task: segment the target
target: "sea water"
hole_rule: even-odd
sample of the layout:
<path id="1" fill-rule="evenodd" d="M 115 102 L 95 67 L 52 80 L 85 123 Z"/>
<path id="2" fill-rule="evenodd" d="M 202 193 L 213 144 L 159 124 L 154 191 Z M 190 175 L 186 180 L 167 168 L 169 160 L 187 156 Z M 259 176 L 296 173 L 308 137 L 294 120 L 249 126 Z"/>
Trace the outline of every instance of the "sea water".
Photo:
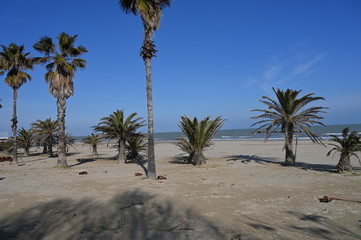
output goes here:
<path id="1" fill-rule="evenodd" d="M 213 140 L 220 140 L 224 141 L 237 140 L 263 140 L 265 135 L 261 133 L 253 134 L 256 129 L 230 129 L 226 130 L 222 129 L 218 131 Z M 361 135 L 361 124 L 344 124 L 340 125 L 329 125 L 325 127 L 323 126 L 316 126 L 312 128 L 322 139 L 326 140 L 331 138 L 331 135 L 341 136 L 342 131 L 345 127 L 349 127 L 350 131 L 356 131 Z M 184 135 L 180 132 L 164 132 L 162 133 L 155 133 L 155 141 L 176 141 L 178 137 Z M 272 133 L 268 140 L 283 140 L 283 133 Z M 306 134 L 302 132 L 295 133 L 296 137 L 297 135 L 298 140 L 304 140 L 309 139 Z"/>

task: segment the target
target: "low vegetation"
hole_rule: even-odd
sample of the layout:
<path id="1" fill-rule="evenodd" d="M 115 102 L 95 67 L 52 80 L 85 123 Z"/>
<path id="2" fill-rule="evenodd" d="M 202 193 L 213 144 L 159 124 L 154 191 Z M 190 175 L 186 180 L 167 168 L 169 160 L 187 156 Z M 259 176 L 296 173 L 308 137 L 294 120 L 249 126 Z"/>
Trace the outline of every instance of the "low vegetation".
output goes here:
<path id="1" fill-rule="evenodd" d="M 196 117 L 192 120 L 186 116 L 182 116 L 179 126 L 182 131 L 184 135 L 179 138 L 179 142 L 177 144 L 180 148 L 182 150 L 189 154 L 188 161 L 189 163 L 193 163 L 195 165 L 199 165 L 206 164 L 206 159 L 203 153 L 211 144 L 211 141 L 214 136 L 223 125 L 224 120 L 220 117 L 215 118 L 214 120 L 210 120 L 210 116 L 209 116 L 199 122 Z"/>
<path id="2" fill-rule="evenodd" d="M 342 136 L 341 138 L 335 135 L 331 135 L 331 141 L 336 142 L 328 144 L 334 147 L 327 153 L 327 157 L 328 156 L 333 152 L 334 152 L 333 157 L 337 151 L 338 152 L 340 153 L 340 157 L 339 161 L 337 165 L 337 168 L 339 172 L 351 172 L 352 170 L 352 166 L 350 158 L 353 156 L 357 158 L 361 165 L 360 159 L 357 154 L 357 152 L 361 151 L 361 144 L 360 135 L 355 131 L 349 132 L 349 128 L 344 128 L 342 132 Z"/>

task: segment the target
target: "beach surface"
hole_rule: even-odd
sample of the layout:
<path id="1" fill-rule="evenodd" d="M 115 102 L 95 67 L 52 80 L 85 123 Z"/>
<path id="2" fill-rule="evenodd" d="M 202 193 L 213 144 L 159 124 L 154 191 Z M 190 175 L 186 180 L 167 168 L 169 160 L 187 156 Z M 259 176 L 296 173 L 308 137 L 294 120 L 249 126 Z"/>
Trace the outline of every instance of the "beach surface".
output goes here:
<path id="1" fill-rule="evenodd" d="M 25 157 L 20 152 L 20 162 L 24 165 L 18 166 L 5 162 L 0 163 L 0 239 L 208 239 L 361 239 L 361 203 L 349 201 L 336 200 L 326 203 L 318 201 L 324 196 L 361 201 L 361 174 L 359 162 L 352 160 L 356 171 L 352 174 L 338 174 L 335 167 L 340 156 L 336 154 L 333 158 L 325 156 L 330 148 L 321 146 L 308 141 L 299 141 L 297 148 L 297 167 L 285 167 L 280 164 L 285 160 L 281 141 L 217 141 L 204 153 L 208 160 L 205 166 L 195 166 L 183 163 L 185 155 L 172 142 L 156 142 L 156 156 L 157 174 L 167 178 L 160 180 L 148 180 L 140 163 L 117 164 L 114 158 L 117 149 L 102 145 L 98 147 L 99 156 L 93 157 L 89 146 L 78 143 L 75 149 L 69 148 L 68 163 L 70 167 L 66 169 L 56 168 L 57 158 L 49 158 L 41 153 L 41 149 L 32 149 L 31 156 Z M 134 176 L 140 172 L 143 176 Z"/>

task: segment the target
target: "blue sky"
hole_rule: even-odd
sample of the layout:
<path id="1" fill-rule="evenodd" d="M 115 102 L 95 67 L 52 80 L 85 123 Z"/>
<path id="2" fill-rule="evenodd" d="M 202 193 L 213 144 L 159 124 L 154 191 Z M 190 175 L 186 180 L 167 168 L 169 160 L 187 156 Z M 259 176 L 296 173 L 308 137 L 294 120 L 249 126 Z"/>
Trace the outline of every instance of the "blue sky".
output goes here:
<path id="1" fill-rule="evenodd" d="M 227 120 L 222 129 L 248 128 L 254 121 L 249 118 L 255 115 L 249 110 L 263 107 L 259 101 L 263 95 L 274 97 L 271 87 L 300 90 L 304 94 L 312 92 L 327 99 L 316 104 L 330 108 L 323 122 L 327 124 L 342 124 L 361 123 L 361 103 L 360 99 L 361 77 L 361 0 L 239 0 L 218 1 L 214 0 L 174 0 L 172 7 L 164 10 L 160 28 L 154 38 L 158 51 L 157 57 L 152 60 L 155 132 L 178 131 L 177 125 L 181 115 L 203 118 L 208 115 L 221 116 Z M 139 54 L 143 30 L 139 16 L 128 15 L 121 11 L 116 0 L 101 1 L 97 0 L 65 0 L 59 1 L 37 0 L 0 0 L 2 30 L 0 36 L 0 44 L 8 46 L 11 42 L 22 45 L 34 56 L 40 56 L 31 46 L 43 36 L 56 37 L 59 33 L 78 34 L 77 44 L 84 46 L 90 51 L 82 57 L 88 61 L 86 69 L 75 73 L 75 94 L 67 100 L 66 126 L 73 135 L 89 135 L 92 131 L 91 127 L 117 109 L 124 109 L 127 115 L 135 111 L 146 119 L 145 67 Z M 44 80 L 45 68 L 41 65 L 29 72 L 33 79 L 20 87 L 18 101 L 18 127 L 29 128 L 32 122 L 50 117 L 56 119 L 56 99 L 48 93 L 48 86 Z M 0 111 L 0 135 L 11 134 L 10 123 L 12 112 L 12 89 L 5 84 L 3 75 L 0 79 L 0 96 L 3 107 Z"/>

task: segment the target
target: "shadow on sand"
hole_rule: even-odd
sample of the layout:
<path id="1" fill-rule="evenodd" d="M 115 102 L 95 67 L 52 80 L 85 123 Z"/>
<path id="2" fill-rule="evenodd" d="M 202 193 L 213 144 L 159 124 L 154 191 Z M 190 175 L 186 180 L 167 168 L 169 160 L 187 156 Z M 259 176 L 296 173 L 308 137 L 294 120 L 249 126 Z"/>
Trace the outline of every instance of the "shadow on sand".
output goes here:
<path id="1" fill-rule="evenodd" d="M 303 239 L 307 238 L 318 239 L 328 239 L 326 240 L 340 239 L 335 236 L 342 236 L 342 239 L 361 239 L 360 233 L 350 230 L 347 226 L 343 226 L 342 223 L 333 220 L 327 217 L 313 214 L 305 214 L 300 212 L 294 211 L 287 211 L 282 213 L 288 215 L 287 219 L 293 219 L 282 226 L 275 226 L 271 223 L 256 219 L 250 216 L 243 216 L 245 219 L 243 223 L 249 226 L 258 232 L 259 232 L 260 236 L 268 236 L 267 239 L 289 239 L 289 233 L 292 232 L 298 233 Z"/>
<path id="2" fill-rule="evenodd" d="M 245 164 L 247 164 L 253 162 L 261 164 L 267 164 L 271 163 L 274 164 L 278 164 L 282 166 L 284 166 L 284 162 L 279 159 L 280 158 L 270 157 L 266 157 L 254 155 L 234 155 L 232 156 L 228 156 L 228 159 L 225 161 L 240 161 Z M 335 165 L 323 164 L 313 164 L 302 162 L 297 162 L 297 159 L 295 167 L 305 170 L 313 170 L 323 172 L 333 172 L 333 173 L 337 172 L 337 169 Z"/>
<path id="3" fill-rule="evenodd" d="M 89 199 L 83 200 L 60 199 L 37 205 L 18 213 L 9 215 L 0 219 L 0 239 L 110 239 L 150 239 L 154 239 L 158 240 L 167 239 L 226 239 L 215 224 L 191 209 L 183 207 L 168 200 L 154 196 L 140 190 L 134 190 L 117 195 L 109 201 L 103 202 Z"/>

